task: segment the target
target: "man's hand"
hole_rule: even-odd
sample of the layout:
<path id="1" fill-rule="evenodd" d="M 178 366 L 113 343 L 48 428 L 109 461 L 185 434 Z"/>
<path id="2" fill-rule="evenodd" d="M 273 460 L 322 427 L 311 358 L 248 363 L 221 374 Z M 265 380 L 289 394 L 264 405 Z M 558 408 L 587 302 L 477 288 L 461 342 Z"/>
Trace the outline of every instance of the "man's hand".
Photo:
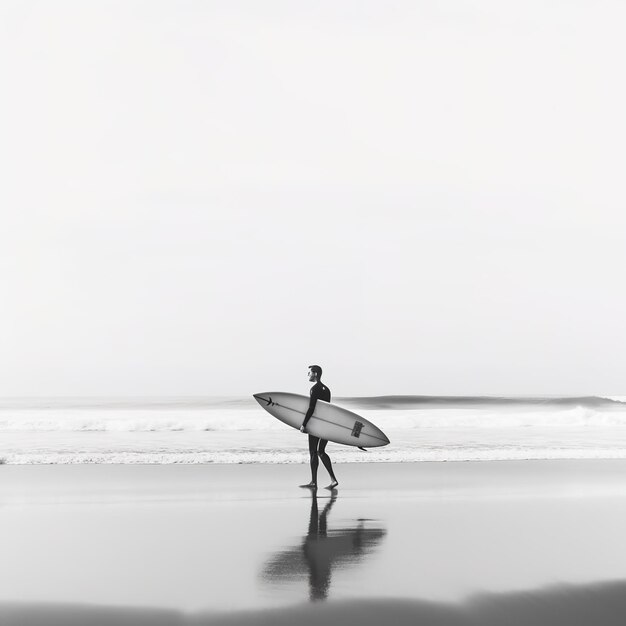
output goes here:
<path id="1" fill-rule="evenodd" d="M 307 432 L 306 431 L 306 427 L 305 429 L 304 423 L 300 428 L 300 432 L 303 433 Z"/>

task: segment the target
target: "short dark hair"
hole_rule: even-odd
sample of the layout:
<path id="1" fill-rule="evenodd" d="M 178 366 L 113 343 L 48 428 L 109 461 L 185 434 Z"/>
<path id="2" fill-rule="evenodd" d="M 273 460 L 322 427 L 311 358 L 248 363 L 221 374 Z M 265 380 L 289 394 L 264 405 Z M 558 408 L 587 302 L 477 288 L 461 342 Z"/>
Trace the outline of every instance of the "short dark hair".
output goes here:
<path id="1" fill-rule="evenodd" d="M 310 365 L 309 368 L 312 372 L 316 373 L 318 377 L 318 379 L 320 379 L 322 375 L 322 368 L 318 365 Z"/>

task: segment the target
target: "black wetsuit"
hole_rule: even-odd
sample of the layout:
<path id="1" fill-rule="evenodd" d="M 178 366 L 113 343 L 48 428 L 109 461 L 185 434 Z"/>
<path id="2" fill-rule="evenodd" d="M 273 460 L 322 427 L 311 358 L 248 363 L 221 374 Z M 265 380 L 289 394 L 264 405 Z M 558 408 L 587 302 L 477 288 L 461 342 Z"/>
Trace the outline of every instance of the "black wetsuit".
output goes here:
<path id="1" fill-rule="evenodd" d="M 308 438 L 312 480 L 312 484 L 317 485 L 317 471 L 320 458 L 333 481 L 332 486 L 334 488 L 338 484 L 332 468 L 331 460 L 325 450 L 328 441 L 317 437 L 309 433 Z M 312 386 L 310 393 L 311 397 L 309 406 L 304 419 L 303 426 L 305 427 L 313 414 L 318 400 L 330 402 L 331 398 L 331 392 L 320 380 Z"/>
<path id="2" fill-rule="evenodd" d="M 310 404 L 304 419 L 303 425 L 306 426 L 314 411 L 318 399 L 328 402 L 331 402 L 331 393 L 328 387 L 326 387 L 320 380 L 314 384 L 310 391 Z"/>

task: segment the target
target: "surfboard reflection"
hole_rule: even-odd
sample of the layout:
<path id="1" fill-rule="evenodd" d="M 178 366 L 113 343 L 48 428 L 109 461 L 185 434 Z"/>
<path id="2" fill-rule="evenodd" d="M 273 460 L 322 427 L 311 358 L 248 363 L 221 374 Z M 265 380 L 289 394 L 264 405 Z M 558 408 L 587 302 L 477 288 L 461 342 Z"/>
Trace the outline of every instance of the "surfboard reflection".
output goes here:
<path id="1" fill-rule="evenodd" d="M 328 529 L 328 517 L 337 499 L 337 491 L 333 491 L 321 511 L 319 511 L 317 493 L 313 490 L 312 495 L 308 530 L 300 545 L 277 553 L 266 564 L 261 575 L 266 583 L 281 585 L 308 578 L 310 601 L 326 600 L 330 589 L 333 569 L 357 565 L 378 546 L 387 533 L 383 527 L 372 526 L 370 520 L 362 519 L 355 520 L 351 526 L 334 529 Z"/>

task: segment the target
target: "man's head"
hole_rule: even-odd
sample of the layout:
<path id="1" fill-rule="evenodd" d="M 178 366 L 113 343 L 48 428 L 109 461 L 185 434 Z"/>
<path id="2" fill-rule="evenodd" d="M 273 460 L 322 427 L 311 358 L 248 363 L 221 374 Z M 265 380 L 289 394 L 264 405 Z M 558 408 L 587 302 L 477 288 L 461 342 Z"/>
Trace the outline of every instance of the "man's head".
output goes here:
<path id="1" fill-rule="evenodd" d="M 308 375 L 309 381 L 314 382 L 321 380 L 322 372 L 322 368 L 317 365 L 310 365 L 309 368 Z"/>

